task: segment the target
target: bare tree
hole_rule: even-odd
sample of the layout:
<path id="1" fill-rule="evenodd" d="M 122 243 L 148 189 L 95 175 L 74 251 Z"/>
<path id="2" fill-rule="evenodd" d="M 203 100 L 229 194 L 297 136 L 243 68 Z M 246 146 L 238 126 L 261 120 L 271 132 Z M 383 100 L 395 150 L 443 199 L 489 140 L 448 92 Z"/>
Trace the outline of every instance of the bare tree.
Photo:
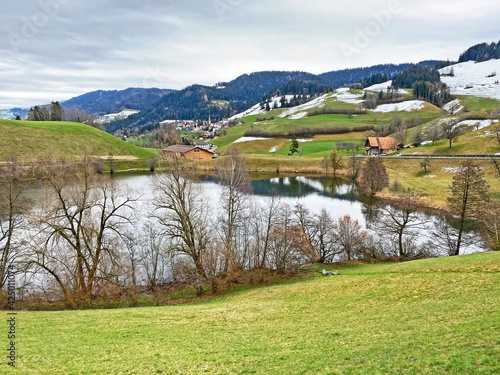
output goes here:
<path id="1" fill-rule="evenodd" d="M 309 244 L 307 247 L 316 250 L 316 248 L 313 243 L 315 239 L 317 232 L 317 228 L 315 224 L 315 218 L 310 212 L 307 207 L 300 203 L 297 203 L 294 207 L 295 220 L 298 226 L 301 227 L 303 232 L 305 241 Z M 317 251 L 313 251 L 307 254 L 311 261 L 315 262 L 319 260 L 319 255 Z"/>
<path id="2" fill-rule="evenodd" d="M 442 133 L 441 130 L 438 125 L 433 125 L 427 132 L 427 137 L 431 140 L 433 144 L 442 137 Z"/>
<path id="3" fill-rule="evenodd" d="M 32 218 L 32 226 L 39 229 L 33 239 L 33 253 L 29 263 L 54 279 L 69 304 L 74 307 L 88 305 L 94 295 L 98 293 L 99 286 L 108 283 L 115 283 L 121 272 L 119 265 L 120 249 L 126 229 L 130 225 L 135 199 L 131 192 L 121 187 L 114 181 L 95 174 L 89 159 L 85 158 L 76 170 L 63 162 L 48 161 L 40 165 L 46 194 Z M 68 178 L 69 173 L 74 174 L 74 178 Z"/>
<path id="4" fill-rule="evenodd" d="M 350 260 L 363 253 L 366 245 L 366 241 L 368 237 L 367 232 L 363 230 L 357 219 L 353 220 L 349 215 L 345 215 L 340 218 L 337 221 L 334 225 L 334 232 L 337 245 L 340 252 L 345 254 L 348 260 Z"/>
<path id="5" fill-rule="evenodd" d="M 427 157 L 420 161 L 420 167 L 424 169 L 424 173 L 427 173 L 427 168 L 430 168 L 431 164 L 431 162 L 429 158 Z"/>
<path id="6" fill-rule="evenodd" d="M 309 246 L 303 234 L 302 227 L 293 225 L 292 218 L 292 209 L 288 204 L 283 204 L 280 211 L 278 223 L 274 224 L 270 232 L 269 255 L 270 264 L 271 268 L 283 273 L 291 271 L 295 271 L 301 266 L 307 262 L 307 259 L 304 255 L 304 247 Z"/>
<path id="7" fill-rule="evenodd" d="M 171 244 L 168 237 L 164 234 L 159 226 L 151 221 L 144 224 L 140 233 L 140 238 L 136 241 L 137 263 L 141 268 L 140 274 L 144 275 L 148 286 L 154 294 L 157 304 L 159 304 L 160 290 L 160 286 L 173 277 L 171 264 L 172 258 Z"/>
<path id="8" fill-rule="evenodd" d="M 498 125 L 493 128 L 493 134 L 495 137 L 495 138 L 499 145 L 500 145 L 500 126 Z"/>
<path id="9" fill-rule="evenodd" d="M 74 107 L 64 108 L 62 116 L 63 121 L 77 122 L 86 124 L 104 131 L 105 129 L 104 125 L 98 121 L 98 117 L 91 114 L 85 111 L 81 111 Z"/>
<path id="10" fill-rule="evenodd" d="M 482 218 L 481 223 L 481 230 L 487 246 L 490 249 L 494 251 L 500 251 L 500 202 L 496 200 L 490 203 Z"/>
<path id="11" fill-rule="evenodd" d="M 327 155 L 322 159 L 321 166 L 321 167 L 325 168 L 325 172 L 326 176 L 328 174 L 328 170 L 330 166 L 330 159 L 329 155 Z"/>
<path id="12" fill-rule="evenodd" d="M 156 216 L 165 231 L 165 234 L 171 238 L 173 242 L 172 246 L 176 253 L 188 256 L 192 261 L 196 269 L 199 279 L 207 279 L 203 263 L 203 258 L 211 240 L 210 233 L 207 202 L 203 198 L 201 187 L 195 183 L 195 176 L 186 165 L 181 164 L 180 160 L 173 158 L 168 165 L 168 174 L 156 175 L 154 180 Z"/>
<path id="13" fill-rule="evenodd" d="M 245 167 L 241 156 L 236 148 L 229 148 L 229 154 L 221 159 L 217 166 L 217 174 L 222 183 L 221 206 L 221 214 L 219 218 L 220 237 L 224 245 L 226 255 L 225 260 L 224 271 L 242 269 L 243 267 L 243 260 L 238 260 L 237 238 L 240 230 L 244 225 L 247 220 L 248 214 L 247 212 L 249 200 L 249 195 L 252 190 L 248 169 Z"/>
<path id="14" fill-rule="evenodd" d="M 254 267 L 260 269 L 264 269 L 268 267 L 269 263 L 269 255 L 272 229 L 279 221 L 279 213 L 282 209 L 282 203 L 276 191 L 271 191 L 269 200 L 266 204 L 257 206 L 253 208 L 252 223 L 253 230 L 256 240 L 254 251 Z"/>
<path id="15" fill-rule="evenodd" d="M 490 159 L 492 164 L 494 168 L 496 173 L 496 177 L 499 178 L 500 178 L 500 160 L 494 157 L 493 157 Z"/>
<path id="16" fill-rule="evenodd" d="M 415 255 L 414 245 L 413 241 L 405 241 L 405 237 L 414 233 L 413 231 L 422 227 L 423 222 L 418 213 L 418 209 L 422 207 L 422 194 L 411 190 L 406 190 L 398 193 L 397 205 L 385 205 L 380 208 L 380 214 L 378 217 L 378 221 L 376 226 L 379 232 L 384 233 L 390 233 L 395 236 L 397 244 L 398 256 L 403 257 L 409 257 Z"/>
<path id="17" fill-rule="evenodd" d="M 335 255 L 340 254 L 336 243 L 336 239 L 334 231 L 334 222 L 332 218 L 325 209 L 322 209 L 319 214 L 315 215 L 313 224 L 315 229 L 312 243 L 316 251 L 317 255 L 316 261 L 321 263 L 332 262 Z"/>
<path id="18" fill-rule="evenodd" d="M 28 201 L 22 197 L 23 189 L 21 184 L 18 180 L 19 175 L 18 170 L 18 164 L 15 157 L 11 156 L 7 166 L 0 171 L 0 290 L 5 285 L 7 276 L 7 268 L 14 263 L 19 255 L 19 239 L 16 237 L 22 228 L 25 221 L 24 212 L 27 208 Z"/>
<path id="19" fill-rule="evenodd" d="M 438 219 L 432 230 L 432 236 L 435 240 L 433 241 L 433 245 L 435 248 L 443 250 L 446 255 L 450 256 L 454 255 L 457 247 L 457 231 L 449 224 L 445 215 L 441 214 Z M 444 255 L 439 252 L 435 255 L 440 256 Z M 465 242 L 462 238 L 462 244 Z"/>
<path id="20" fill-rule="evenodd" d="M 361 187 L 366 194 L 373 195 L 389 185 L 389 178 L 385 167 L 381 159 L 377 157 L 371 157 L 367 159 L 367 160 L 362 170 L 361 175 Z"/>
<path id="21" fill-rule="evenodd" d="M 397 144 L 401 144 L 404 145 L 408 136 L 408 131 L 407 127 L 403 122 L 403 124 L 397 127 L 395 133 L 395 137 Z"/>
<path id="22" fill-rule="evenodd" d="M 356 155 L 353 154 L 349 156 L 348 164 L 349 172 L 349 176 L 352 182 L 358 181 L 357 180 L 361 169 L 362 163 L 362 158 L 361 158 Z"/>
<path id="23" fill-rule="evenodd" d="M 459 131 L 457 125 L 459 123 L 459 119 L 451 119 L 449 120 L 443 120 L 440 125 L 442 133 L 446 139 L 447 139 L 449 144 L 449 148 L 451 149 L 452 145 L 452 143 L 457 141 L 459 133 Z"/>
<path id="24" fill-rule="evenodd" d="M 459 101 L 457 99 L 457 101 L 453 103 L 449 103 L 451 104 L 447 112 L 451 115 L 454 115 L 459 110 L 460 106 L 461 106 Z"/>
<path id="25" fill-rule="evenodd" d="M 459 172 L 454 176 L 452 185 L 450 187 L 450 195 L 448 198 L 448 204 L 451 211 L 455 214 L 459 216 L 459 229 L 457 241 L 457 245 L 455 250 L 454 255 L 459 255 L 461 242 L 464 230 L 465 221 L 469 218 L 479 218 L 485 204 L 489 199 L 487 193 L 489 188 L 487 182 L 484 180 L 483 173 L 479 167 L 470 160 L 468 160 L 460 164 Z"/>

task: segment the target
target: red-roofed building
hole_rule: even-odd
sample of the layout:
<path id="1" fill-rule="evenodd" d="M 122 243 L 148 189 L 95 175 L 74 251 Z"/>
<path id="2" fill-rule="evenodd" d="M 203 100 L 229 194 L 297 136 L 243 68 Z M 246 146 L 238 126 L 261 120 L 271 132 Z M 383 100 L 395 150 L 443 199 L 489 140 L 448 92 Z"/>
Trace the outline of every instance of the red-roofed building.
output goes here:
<path id="1" fill-rule="evenodd" d="M 368 137 L 368 138 L 365 144 L 365 151 L 368 156 L 372 155 L 376 155 L 392 153 L 397 151 L 397 147 L 395 139 L 390 137 Z"/>

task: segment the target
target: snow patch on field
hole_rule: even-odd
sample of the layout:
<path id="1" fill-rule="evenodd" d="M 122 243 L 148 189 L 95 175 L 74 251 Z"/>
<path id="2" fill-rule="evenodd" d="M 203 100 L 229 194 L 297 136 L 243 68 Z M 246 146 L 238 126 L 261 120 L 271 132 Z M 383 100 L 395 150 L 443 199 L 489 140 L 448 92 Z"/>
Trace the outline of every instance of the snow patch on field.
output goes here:
<path id="1" fill-rule="evenodd" d="M 302 118 L 306 116 L 307 114 L 307 112 L 301 112 L 296 114 L 295 114 L 289 117 L 290 119 L 294 120 Z"/>
<path id="2" fill-rule="evenodd" d="M 398 111 L 399 112 L 404 111 L 409 112 L 419 110 L 424 108 L 424 101 L 416 100 L 410 100 L 412 101 L 407 101 L 399 103 L 395 103 L 379 105 L 373 112 L 380 112 L 385 113 Z"/>
<path id="3" fill-rule="evenodd" d="M 266 112 L 265 107 L 265 103 L 262 109 L 260 102 L 245 111 L 235 115 L 229 118 L 229 120 L 233 120 L 248 116 L 254 115 L 265 114 Z M 269 106 L 271 110 L 276 108 L 280 108 L 281 104 L 282 96 L 275 96 L 270 99 Z M 294 95 L 285 95 L 285 99 L 288 104 L 294 97 Z"/>
<path id="4" fill-rule="evenodd" d="M 245 111 L 235 115 L 229 118 L 229 120 L 233 120 L 252 115 L 255 115 L 265 113 L 265 110 L 262 110 L 260 104 L 261 103 L 259 103 L 250 108 Z"/>
<path id="5" fill-rule="evenodd" d="M 435 178 L 438 176 L 434 175 L 425 175 L 424 178 Z"/>
<path id="6" fill-rule="evenodd" d="M 321 96 L 301 105 L 294 107 L 288 109 L 279 115 L 279 117 L 284 118 L 289 117 L 287 116 L 293 115 L 299 112 L 316 107 L 320 107 L 325 104 L 324 103 L 325 100 L 328 95 L 329 94 L 325 94 Z"/>
<path id="7" fill-rule="evenodd" d="M 486 120 L 466 120 L 462 121 L 455 126 L 473 126 L 476 128 L 473 130 L 480 130 L 487 127 L 499 122 L 499 120 L 493 120 L 490 119 Z"/>
<path id="8" fill-rule="evenodd" d="M 456 113 L 462 110 L 464 107 L 460 105 L 460 101 L 457 99 L 454 100 L 449 102 L 443 106 L 443 109 L 448 112 L 450 112 L 453 110 L 454 113 Z"/>
<path id="9" fill-rule="evenodd" d="M 297 142 L 302 143 L 312 142 L 312 139 L 297 139 Z"/>
<path id="10" fill-rule="evenodd" d="M 255 137 L 242 137 L 232 143 L 238 143 L 254 141 L 261 140 L 267 140 L 271 138 Z"/>
<path id="11" fill-rule="evenodd" d="M 388 81 L 370 86 L 364 89 L 366 91 L 376 91 L 374 92 L 386 91 L 388 87 L 391 87 L 392 85 L 392 80 L 390 80 Z M 397 92 L 399 94 L 403 94 L 401 95 L 408 94 L 408 93 L 409 92 L 403 89 L 398 89 Z"/>
<path id="12" fill-rule="evenodd" d="M 107 114 L 100 117 L 99 120 L 102 123 L 107 123 L 112 121 L 116 119 L 117 118 L 127 118 L 132 115 L 141 112 L 138 110 L 124 110 L 118 113 L 108 114 Z"/>
<path id="13" fill-rule="evenodd" d="M 335 95 L 330 96 L 333 98 L 337 98 L 337 100 L 350 104 L 358 104 L 364 101 L 360 98 L 362 98 L 364 94 L 354 94 L 347 92 L 350 90 L 347 88 L 339 88 L 335 94 Z"/>
<path id="14" fill-rule="evenodd" d="M 278 148 L 278 146 L 274 146 L 270 148 L 269 152 L 272 153 L 273 153 L 277 152 Z"/>
<path id="15" fill-rule="evenodd" d="M 462 171 L 462 167 L 443 167 L 442 170 L 442 172 L 449 173 L 458 173 Z"/>
<path id="16" fill-rule="evenodd" d="M 491 60 L 477 63 L 473 61 L 466 62 L 453 65 L 440 69 L 441 80 L 449 86 L 452 94 L 457 95 L 466 95 L 482 97 L 487 97 L 496 99 L 500 99 L 500 84 L 495 82 L 500 81 L 500 60 L 493 59 Z M 454 77 L 447 76 L 453 71 Z"/>

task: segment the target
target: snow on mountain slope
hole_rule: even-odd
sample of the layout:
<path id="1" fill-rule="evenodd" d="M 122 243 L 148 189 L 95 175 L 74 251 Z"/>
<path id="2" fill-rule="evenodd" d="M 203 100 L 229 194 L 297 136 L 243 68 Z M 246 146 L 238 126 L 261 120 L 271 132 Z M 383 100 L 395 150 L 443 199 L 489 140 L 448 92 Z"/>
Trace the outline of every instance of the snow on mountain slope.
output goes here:
<path id="1" fill-rule="evenodd" d="M 265 113 L 265 110 L 261 109 L 261 106 L 259 102 L 258 104 L 257 104 L 250 108 L 245 111 L 235 115 L 229 118 L 229 120 L 233 120 L 252 115 L 262 114 Z"/>
<path id="2" fill-rule="evenodd" d="M 386 91 L 388 87 L 391 87 L 392 85 L 392 80 L 390 80 L 388 81 L 370 86 L 364 89 L 366 91 L 376 91 L 374 92 Z M 398 93 L 403 95 L 408 93 L 409 92 L 403 89 L 398 89 L 397 92 Z"/>
<path id="3" fill-rule="evenodd" d="M 452 94 L 459 95 L 466 95 L 482 97 L 487 97 L 496 99 L 500 99 L 500 66 L 500 60 L 491 59 L 487 61 L 478 63 L 470 61 L 453 65 L 440 69 L 441 80 L 449 86 Z M 454 77 L 447 76 L 453 73 Z"/>
<path id="4" fill-rule="evenodd" d="M 127 118 L 132 115 L 141 112 L 138 110 L 128 110 L 126 109 L 118 113 L 106 114 L 107 115 L 100 116 L 99 121 L 104 124 L 104 123 L 108 123 L 118 118 Z"/>
<path id="5" fill-rule="evenodd" d="M 321 96 L 301 105 L 294 107 L 288 109 L 279 115 L 279 117 L 284 118 L 297 113 L 298 112 L 302 111 L 316 107 L 321 107 L 323 104 L 326 98 L 329 94 L 325 94 Z"/>
<path id="6" fill-rule="evenodd" d="M 0 119 L 14 119 L 14 115 L 12 113 L 9 109 L 0 109 Z"/>
<path id="7" fill-rule="evenodd" d="M 454 100 L 449 102 L 444 105 L 443 108 L 446 111 L 450 113 L 451 112 L 456 113 L 461 111 L 464 108 L 461 104 L 460 106 L 460 101 L 457 99 Z"/>
<path id="8" fill-rule="evenodd" d="M 399 103 L 386 104 L 380 105 L 372 111 L 376 112 L 380 112 L 384 113 L 398 111 L 404 111 L 409 112 L 420 109 L 424 108 L 425 101 L 415 100 L 409 100 L 411 101 L 406 101 Z"/>
<path id="9" fill-rule="evenodd" d="M 354 94 L 350 93 L 348 88 L 339 88 L 333 96 L 332 94 L 332 98 L 335 97 L 340 101 L 351 104 L 359 104 L 364 101 L 362 99 L 363 95 L 361 94 Z"/>
<path id="10" fill-rule="evenodd" d="M 245 111 L 235 115 L 229 118 L 229 120 L 239 119 L 246 116 L 264 114 L 266 113 L 265 109 L 262 109 L 260 103 L 259 103 Z M 275 96 L 271 98 L 269 105 L 271 110 L 276 108 L 280 108 L 281 106 L 281 102 L 282 96 Z M 294 95 L 285 95 L 286 102 L 289 103 L 294 97 Z"/>

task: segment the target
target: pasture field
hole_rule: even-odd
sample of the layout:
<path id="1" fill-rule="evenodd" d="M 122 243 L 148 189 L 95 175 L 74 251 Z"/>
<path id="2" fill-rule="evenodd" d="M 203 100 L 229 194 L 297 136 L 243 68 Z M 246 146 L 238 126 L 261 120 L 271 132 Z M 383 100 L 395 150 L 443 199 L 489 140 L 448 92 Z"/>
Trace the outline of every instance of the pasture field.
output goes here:
<path id="1" fill-rule="evenodd" d="M 48 312 L 18 312 L 16 343 L 17 347 L 17 369 L 10 369 L 2 359 L 2 373 L 43 374 L 329 374 L 492 374 L 500 373 L 500 252 L 389 264 L 314 265 L 303 271 L 310 277 L 287 282 L 283 284 L 237 291 L 196 304 L 130 309 Z M 321 268 L 339 271 L 339 276 L 322 276 Z"/>

